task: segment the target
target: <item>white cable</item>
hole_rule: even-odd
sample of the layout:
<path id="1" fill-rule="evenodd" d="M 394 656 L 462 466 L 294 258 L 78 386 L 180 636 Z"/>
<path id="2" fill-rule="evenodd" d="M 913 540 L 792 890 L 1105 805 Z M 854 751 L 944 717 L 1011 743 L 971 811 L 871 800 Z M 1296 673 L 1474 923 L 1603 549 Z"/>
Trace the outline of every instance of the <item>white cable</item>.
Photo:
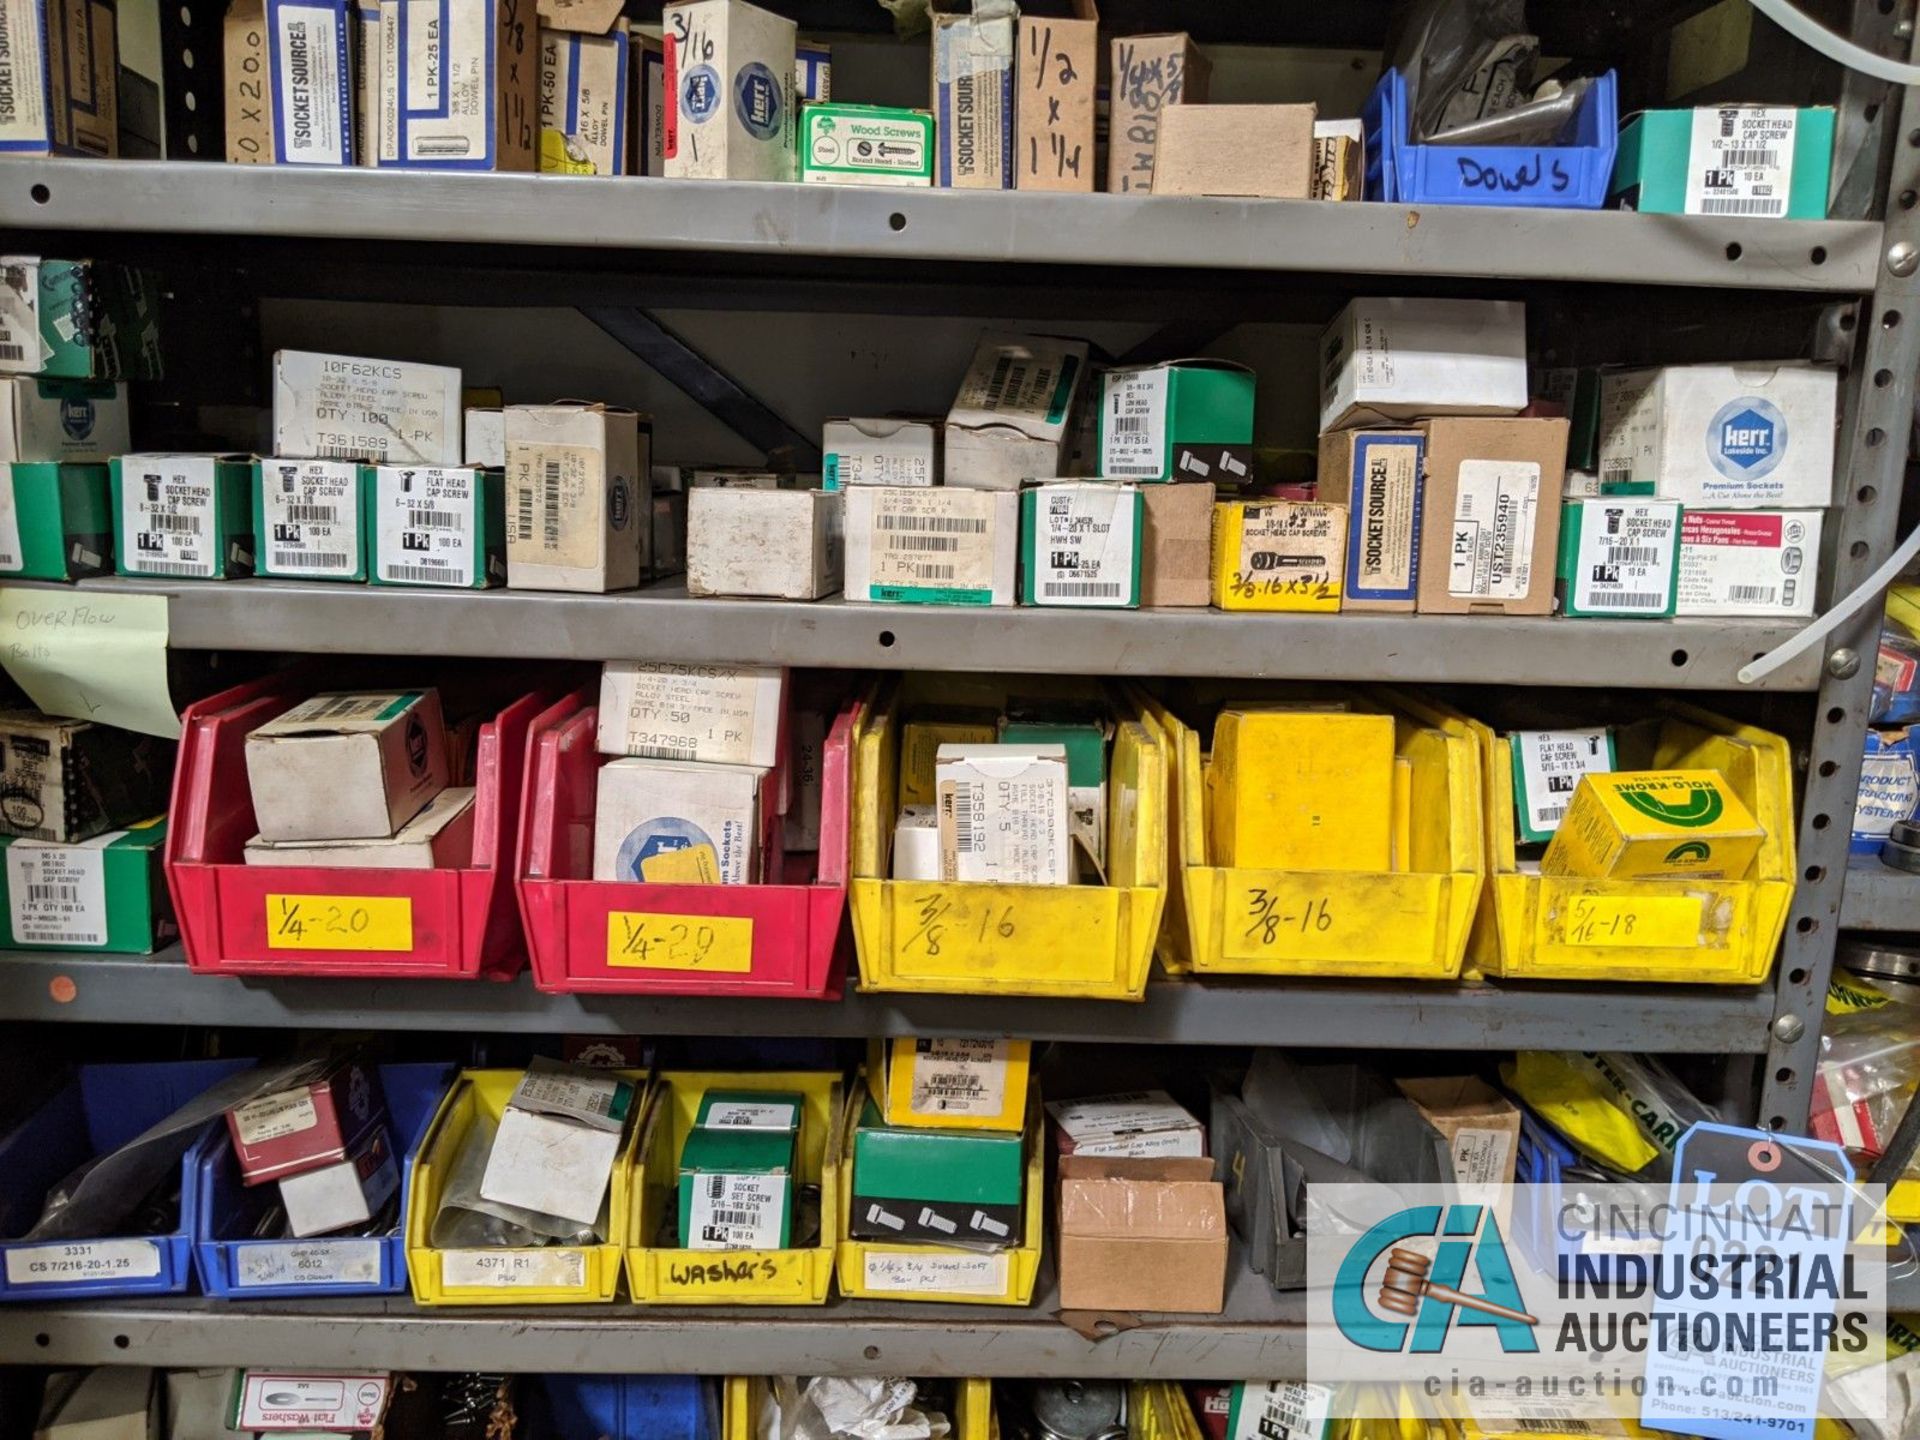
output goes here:
<path id="1" fill-rule="evenodd" d="M 1831 608 L 1827 614 L 1767 654 L 1740 669 L 1736 678 L 1743 684 L 1752 684 L 1785 665 L 1849 619 L 1868 602 L 1878 597 L 1920 551 L 1920 526 L 1916 528 L 1887 560 L 1870 576 Z"/>
<path id="2" fill-rule="evenodd" d="M 1904 86 L 1920 85 L 1920 67 L 1876 54 L 1829 30 L 1808 16 L 1789 0 L 1748 0 L 1752 6 L 1805 44 L 1834 61 L 1877 79 Z"/>

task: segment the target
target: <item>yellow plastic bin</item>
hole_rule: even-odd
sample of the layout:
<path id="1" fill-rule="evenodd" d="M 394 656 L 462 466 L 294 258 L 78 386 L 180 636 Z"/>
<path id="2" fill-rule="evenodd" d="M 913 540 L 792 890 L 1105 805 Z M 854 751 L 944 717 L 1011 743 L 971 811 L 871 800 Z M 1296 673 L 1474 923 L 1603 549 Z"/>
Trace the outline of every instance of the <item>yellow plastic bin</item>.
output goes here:
<path id="1" fill-rule="evenodd" d="M 1129 1440 L 1205 1440 L 1205 1435 L 1194 1413 L 1192 1405 L 1182 1386 L 1174 1382 L 1133 1381 L 1129 1386 L 1127 1426 Z"/>
<path id="2" fill-rule="evenodd" d="M 1473 736 L 1481 751 L 1487 793 L 1489 886 L 1474 925 L 1470 949 L 1472 964 L 1485 975 L 1544 980 L 1752 984 L 1769 974 L 1786 922 L 1796 880 L 1791 751 L 1783 737 L 1687 705 L 1671 704 L 1659 718 L 1617 730 L 1617 754 L 1622 769 L 1718 770 L 1768 833 L 1749 877 L 1739 880 L 1599 880 L 1521 872 L 1516 861 L 1515 804 L 1509 743 L 1481 721 L 1448 714 L 1446 724 Z"/>
<path id="3" fill-rule="evenodd" d="M 1165 802 L 1170 766 L 1157 729 L 1137 709 L 1118 703 L 1109 763 L 1108 883 L 1044 886 L 890 880 L 899 744 L 905 713 L 897 686 L 884 694 L 856 730 L 851 897 L 858 960 L 863 988 L 872 990 L 1140 999 L 1148 976 L 1166 890 Z"/>
<path id="4" fill-rule="evenodd" d="M 1045 1210 L 1044 1124 L 1038 1083 L 1029 1085 L 1025 1141 L 1025 1219 L 1022 1245 L 1005 1250 L 983 1251 L 927 1245 L 902 1245 L 843 1238 L 839 1245 L 837 1265 L 840 1293 L 847 1297 L 951 1303 L 1026 1305 L 1031 1302 L 1040 1261 Z M 842 1118 L 840 1137 L 839 1229 L 847 1237 L 850 1227 L 852 1187 L 852 1133 L 867 1097 L 864 1074 L 853 1083 Z"/>
<path id="5" fill-rule="evenodd" d="M 1209 864 L 1201 736 L 1164 706 L 1147 701 L 1148 714 L 1178 755 L 1175 847 L 1179 900 L 1170 902 L 1162 937 L 1162 962 L 1169 971 L 1446 980 L 1459 976 L 1485 871 L 1480 751 L 1469 735 L 1417 702 L 1389 691 L 1338 691 L 1339 696 L 1396 715 L 1396 753 L 1412 762 L 1411 826 L 1408 869 L 1381 873 L 1229 869 Z M 1257 700 L 1243 685 L 1234 695 Z"/>
<path id="6" fill-rule="evenodd" d="M 762 1407 L 768 1403 L 768 1381 L 758 1377 L 729 1377 L 724 1381 L 723 1440 L 753 1440 L 759 1432 L 758 1424 Z M 954 1440 L 999 1440 L 991 1398 L 991 1381 L 986 1379 L 966 1379 L 956 1382 L 951 1434 Z"/>
<path id="7" fill-rule="evenodd" d="M 477 1114 L 497 1121 L 524 1073 L 516 1068 L 464 1071 L 447 1092 L 423 1140 L 409 1180 L 405 1238 L 413 1297 L 422 1305 L 561 1304 L 613 1300 L 620 1272 L 622 1246 L 618 1243 L 627 1226 L 633 1154 L 639 1126 L 632 1128 L 612 1173 L 608 1208 L 610 1242 L 595 1245 L 441 1250 L 431 1246 L 428 1239 L 447 1176 Z M 643 1071 L 625 1070 L 616 1072 L 635 1085 L 644 1106 L 648 1079 Z"/>
<path id="8" fill-rule="evenodd" d="M 757 1073 L 663 1072 L 656 1077 L 635 1149 L 626 1256 L 629 1294 L 636 1303 L 764 1305 L 823 1304 L 829 1291 L 843 1206 L 836 1204 L 836 1187 L 841 1181 L 838 1120 L 843 1086 L 837 1074 L 814 1072 Z M 820 1186 L 820 1235 L 811 1247 L 767 1250 L 710 1251 L 654 1245 L 667 1217 L 676 1213 L 680 1152 L 708 1089 L 799 1093 L 802 1097 L 798 1182 Z"/>

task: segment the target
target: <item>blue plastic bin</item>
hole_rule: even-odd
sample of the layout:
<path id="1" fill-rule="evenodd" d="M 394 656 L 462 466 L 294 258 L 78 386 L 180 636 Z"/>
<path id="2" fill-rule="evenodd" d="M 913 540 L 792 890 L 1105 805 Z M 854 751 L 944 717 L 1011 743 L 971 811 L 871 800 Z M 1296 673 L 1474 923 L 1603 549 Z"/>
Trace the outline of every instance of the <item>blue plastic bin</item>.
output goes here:
<path id="1" fill-rule="evenodd" d="M 1407 203 L 1598 209 L 1604 207 L 1618 140 L 1617 84 L 1612 70 L 1597 78 L 1576 112 L 1574 143 L 1560 146 L 1418 145 L 1409 142 L 1406 85 L 1400 71 L 1389 68 L 1361 111 L 1366 134 L 1366 198 Z"/>
<path id="2" fill-rule="evenodd" d="M 1585 1250 L 1577 1227 L 1564 1227 L 1573 1233 L 1563 1233 L 1559 1218 L 1565 1190 L 1564 1172 L 1579 1163 L 1577 1151 L 1547 1125 L 1523 1107 L 1516 1168 L 1517 1192 L 1511 1224 L 1513 1242 L 1536 1269 L 1562 1280 L 1573 1279 L 1575 1257 L 1586 1252 L 1596 1268 L 1588 1272 L 1595 1280 L 1610 1281 L 1616 1255 L 1591 1252 Z M 1658 1201 L 1666 1200 L 1665 1184 L 1650 1185 L 1648 1194 Z M 1648 1242 L 1647 1253 L 1656 1255 L 1661 1247 L 1657 1240 Z"/>
<path id="3" fill-rule="evenodd" d="M 0 1140 L 0 1237 L 20 1237 L 36 1223 L 48 1191 L 83 1162 L 127 1143 L 197 1095 L 254 1061 L 237 1059 L 193 1062 L 83 1065 L 48 1103 Z M 183 1157 L 179 1226 L 165 1235 L 29 1243 L 11 1238 L 0 1239 L 0 1302 L 185 1292 L 190 1286 L 190 1240 L 196 1224 L 193 1166 L 203 1135 Z M 75 1265 L 83 1267 L 89 1278 L 69 1278 Z M 221 1123 L 209 1121 L 208 1134 Z"/>
<path id="4" fill-rule="evenodd" d="M 540 1381 L 546 1397 L 546 1440 L 719 1440 L 718 1392 L 712 1382 L 689 1376 L 549 1375 Z"/>
<path id="5" fill-rule="evenodd" d="M 394 1234 L 377 1237 L 317 1237 L 306 1239 L 248 1239 L 260 1214 L 276 1201 L 275 1185 L 244 1185 L 227 1130 L 210 1135 L 195 1157 L 196 1223 L 193 1233 L 193 1258 L 204 1293 L 222 1298 L 405 1293 L 407 1282 L 403 1212 Z M 378 1068 L 391 1120 L 393 1144 L 407 1169 L 453 1075 L 454 1066 L 437 1062 L 385 1065 Z M 411 1191 L 403 1186 L 402 1206 Z"/>

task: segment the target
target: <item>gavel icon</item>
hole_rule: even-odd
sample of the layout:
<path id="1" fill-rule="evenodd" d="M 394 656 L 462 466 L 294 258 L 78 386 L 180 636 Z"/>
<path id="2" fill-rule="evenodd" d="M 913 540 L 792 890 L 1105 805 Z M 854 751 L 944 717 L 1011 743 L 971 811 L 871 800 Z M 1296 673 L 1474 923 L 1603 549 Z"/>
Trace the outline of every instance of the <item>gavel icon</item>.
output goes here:
<path id="1" fill-rule="evenodd" d="M 1387 1269 L 1378 1296 L 1379 1305 L 1384 1309 L 1410 1317 L 1416 1315 L 1423 1297 L 1528 1324 L 1538 1324 L 1537 1317 L 1432 1283 L 1427 1280 L 1432 1263 L 1429 1257 L 1409 1249 L 1395 1248 L 1389 1252 Z"/>

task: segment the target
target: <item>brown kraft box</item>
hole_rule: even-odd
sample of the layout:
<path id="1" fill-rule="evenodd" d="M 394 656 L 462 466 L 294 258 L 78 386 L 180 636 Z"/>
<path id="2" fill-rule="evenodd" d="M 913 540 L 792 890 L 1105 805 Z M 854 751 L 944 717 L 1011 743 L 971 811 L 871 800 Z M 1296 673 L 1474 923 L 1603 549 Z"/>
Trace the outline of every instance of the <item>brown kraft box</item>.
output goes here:
<path id="1" fill-rule="evenodd" d="M 1059 1158 L 1059 1304 L 1065 1310 L 1218 1313 L 1223 1309 L 1228 1237 L 1222 1185 L 1213 1179 L 1213 1161 L 1200 1157 L 1125 1159 L 1067 1155 Z"/>
<path id="2" fill-rule="evenodd" d="M 1048 7 L 1037 3 L 1024 6 L 1018 24 L 1015 64 L 1014 184 L 1019 189 L 1090 192 L 1096 189 L 1095 124 L 1096 83 L 1099 63 L 1098 12 L 1093 0 L 1070 0 L 1059 15 L 1043 13 Z"/>
<path id="3" fill-rule="evenodd" d="M 1160 114 L 1169 105 L 1205 103 L 1209 89 L 1210 66 L 1185 32 L 1169 34 L 1117 37 L 1111 43 L 1112 64 L 1109 138 L 1106 189 L 1113 193 L 1151 193 Z"/>
<path id="4" fill-rule="evenodd" d="M 1216 488 L 1206 481 L 1142 485 L 1144 523 L 1141 550 L 1141 607 L 1206 607 L 1210 602 L 1211 529 Z"/>
<path id="5" fill-rule="evenodd" d="M 1155 194 L 1259 198 L 1310 199 L 1314 180 L 1314 127 L 1317 113 L 1315 105 L 1214 105 L 1184 104 L 1169 108 L 1160 116 L 1153 168 Z"/>
<path id="6" fill-rule="evenodd" d="M 1556 558 L 1569 424 L 1565 418 L 1446 417 L 1428 420 L 1418 608 L 1420 613 L 1546 615 L 1554 608 Z"/>

